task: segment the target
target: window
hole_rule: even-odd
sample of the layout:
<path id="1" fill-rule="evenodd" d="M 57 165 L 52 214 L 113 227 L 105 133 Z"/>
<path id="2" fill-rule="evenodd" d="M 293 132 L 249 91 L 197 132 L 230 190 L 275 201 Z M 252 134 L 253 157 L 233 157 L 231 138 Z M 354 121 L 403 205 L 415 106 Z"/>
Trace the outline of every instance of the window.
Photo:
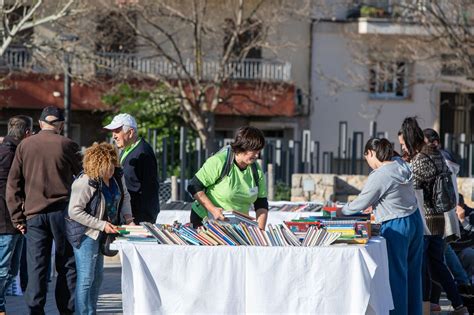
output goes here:
<path id="1" fill-rule="evenodd" d="M 370 97 L 375 98 L 403 99 L 408 97 L 407 77 L 408 73 L 408 67 L 407 63 L 403 61 L 397 62 L 377 62 L 373 64 L 370 69 Z"/>

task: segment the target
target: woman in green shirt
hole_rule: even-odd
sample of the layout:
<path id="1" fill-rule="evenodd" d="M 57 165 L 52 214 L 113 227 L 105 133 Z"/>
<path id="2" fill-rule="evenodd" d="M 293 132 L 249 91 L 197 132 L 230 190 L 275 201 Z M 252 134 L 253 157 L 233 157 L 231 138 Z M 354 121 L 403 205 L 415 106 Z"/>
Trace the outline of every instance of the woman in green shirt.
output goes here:
<path id="1" fill-rule="evenodd" d="M 188 186 L 188 190 L 195 200 L 192 206 L 191 216 L 190 220 L 195 228 L 202 225 L 202 220 L 210 214 L 215 220 L 224 220 L 223 211 L 235 210 L 247 214 L 253 203 L 256 213 L 259 229 L 265 229 L 268 210 L 267 191 L 263 171 L 256 161 L 265 144 L 265 140 L 262 131 L 254 127 L 242 127 L 238 129 L 230 148 L 225 148 L 209 158 L 195 175 Z M 228 169 L 224 170 L 228 156 L 232 160 Z"/>

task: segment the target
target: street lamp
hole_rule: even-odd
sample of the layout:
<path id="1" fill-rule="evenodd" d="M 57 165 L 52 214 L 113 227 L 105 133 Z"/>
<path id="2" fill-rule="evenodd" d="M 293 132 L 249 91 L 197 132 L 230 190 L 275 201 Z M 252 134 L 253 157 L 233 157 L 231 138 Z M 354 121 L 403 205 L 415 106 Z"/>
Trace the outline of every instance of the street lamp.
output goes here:
<path id="1" fill-rule="evenodd" d="M 70 47 L 70 44 L 79 40 L 78 36 L 70 34 L 62 34 L 59 38 L 65 47 L 64 52 L 64 114 L 65 120 L 64 135 L 67 137 L 71 137 L 71 75 L 71 62 L 72 56 Z"/>

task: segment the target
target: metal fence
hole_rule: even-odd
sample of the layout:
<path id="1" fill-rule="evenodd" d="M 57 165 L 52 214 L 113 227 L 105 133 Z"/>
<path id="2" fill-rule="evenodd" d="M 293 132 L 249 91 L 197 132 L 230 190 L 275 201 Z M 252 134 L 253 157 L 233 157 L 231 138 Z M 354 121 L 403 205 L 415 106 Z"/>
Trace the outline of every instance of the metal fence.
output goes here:
<path id="1" fill-rule="evenodd" d="M 268 164 L 273 164 L 274 179 L 289 185 L 291 181 L 291 176 L 295 173 L 326 173 L 356 175 L 366 175 L 370 170 L 362 155 L 365 143 L 368 139 L 364 137 L 364 133 L 360 131 L 355 131 L 348 135 L 348 123 L 342 120 L 339 124 L 339 131 L 338 144 L 334 151 L 327 151 L 321 152 L 319 141 L 312 140 L 310 130 L 304 130 L 299 140 L 292 140 L 272 139 L 268 140 L 264 149 L 261 154 L 262 168 L 266 172 Z M 158 143 L 157 138 L 158 130 L 148 130 L 148 140 L 155 150 L 159 162 L 160 176 L 163 181 L 170 177 L 174 168 L 176 174 L 182 180 L 192 178 L 209 156 L 214 153 L 205 151 L 199 138 L 191 139 L 187 136 L 187 129 L 182 127 L 180 139 L 172 137 L 164 138 Z M 453 153 L 460 167 L 459 176 L 472 177 L 474 169 L 474 142 L 467 143 L 465 134 L 456 135 L 450 134 L 444 134 L 444 140 L 445 148 Z M 372 122 L 370 136 L 387 137 L 387 132 L 376 132 L 377 124 Z M 232 139 L 217 139 L 215 147 L 220 148 L 230 143 Z M 399 151 L 399 146 L 394 143 L 394 147 Z M 176 169 L 180 169 L 179 176 L 176 172 Z"/>
<path id="2" fill-rule="evenodd" d="M 303 130 L 300 140 L 294 140 L 270 139 L 266 141 L 266 145 L 261 154 L 262 168 L 266 172 L 269 164 L 273 165 L 274 182 L 282 182 L 290 186 L 292 175 L 296 173 L 326 173 L 349 174 L 368 174 L 368 168 L 363 158 L 364 137 L 362 132 L 354 132 L 351 137 L 346 137 L 347 124 L 342 121 L 340 130 L 341 134 L 339 148 L 336 154 L 332 152 L 321 152 L 319 142 L 312 140 L 310 130 Z M 175 137 L 163 138 L 158 142 L 158 130 L 149 129 L 148 133 L 148 140 L 156 152 L 159 165 L 161 181 L 165 181 L 172 175 L 177 175 L 182 183 L 193 177 L 208 157 L 214 153 L 205 150 L 199 138 L 191 139 L 187 136 L 187 129 L 182 126 L 179 140 Z M 215 144 L 218 149 L 230 143 L 233 139 L 217 139 Z M 179 174 L 175 173 L 179 170 Z"/>
<path id="3" fill-rule="evenodd" d="M 162 57 L 149 57 L 128 53 L 107 53 L 95 52 L 84 61 L 79 55 L 75 56 L 72 61 L 72 69 L 75 74 L 83 74 L 93 69 L 97 75 L 113 75 L 134 73 L 176 78 L 185 74 L 193 77 L 196 73 L 195 64 L 192 59 L 188 59 L 184 60 L 182 65 L 177 65 Z M 291 63 L 276 60 L 260 59 L 252 59 L 248 58 L 241 60 L 232 60 L 222 66 L 219 60 L 205 59 L 202 65 L 202 77 L 207 80 L 212 79 L 217 75 L 237 80 L 253 80 L 276 81 L 285 82 L 291 80 Z M 33 51 L 25 47 L 9 47 L 0 58 L 0 70 L 20 70 L 28 68 L 38 72 L 47 73 L 51 70 L 38 66 L 33 59 Z"/>

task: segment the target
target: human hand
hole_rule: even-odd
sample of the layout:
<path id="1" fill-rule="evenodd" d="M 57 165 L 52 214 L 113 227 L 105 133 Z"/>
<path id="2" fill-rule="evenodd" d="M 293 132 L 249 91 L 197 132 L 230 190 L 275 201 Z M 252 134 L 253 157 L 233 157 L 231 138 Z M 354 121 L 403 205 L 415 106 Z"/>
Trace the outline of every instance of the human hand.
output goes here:
<path id="1" fill-rule="evenodd" d="M 214 218 L 214 220 L 224 221 L 227 220 L 222 213 L 223 212 L 223 208 L 215 207 L 211 212 Z"/>
<path id="2" fill-rule="evenodd" d="M 460 206 L 456 206 L 456 213 L 458 217 L 458 219 L 462 222 L 464 222 L 465 218 L 465 210 L 464 208 Z"/>
<path id="3" fill-rule="evenodd" d="M 104 228 L 104 232 L 108 234 L 115 234 L 119 233 L 117 227 L 109 222 L 106 222 L 106 224 Z"/>
<path id="4" fill-rule="evenodd" d="M 133 220 L 134 218 L 130 215 L 125 215 L 124 218 L 127 226 L 128 225 L 136 225 Z"/>
<path id="5" fill-rule="evenodd" d="M 369 214 L 373 212 L 373 208 L 374 207 L 370 206 L 362 212 L 365 214 Z"/>
<path id="6" fill-rule="evenodd" d="M 17 228 L 23 235 L 26 234 L 26 225 L 17 224 L 16 226 L 16 230 Z"/>

